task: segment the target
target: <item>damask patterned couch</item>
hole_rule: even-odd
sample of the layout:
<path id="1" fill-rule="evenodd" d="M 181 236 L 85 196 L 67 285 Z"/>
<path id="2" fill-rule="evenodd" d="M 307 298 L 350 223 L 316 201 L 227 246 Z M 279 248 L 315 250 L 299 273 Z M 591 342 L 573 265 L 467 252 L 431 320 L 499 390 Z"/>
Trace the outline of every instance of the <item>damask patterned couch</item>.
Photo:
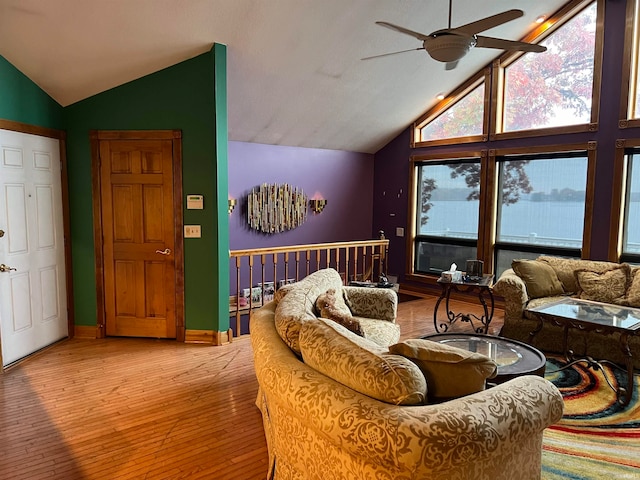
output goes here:
<path id="1" fill-rule="evenodd" d="M 539 324 L 532 315 L 526 312 L 526 308 L 539 306 L 569 296 L 617 305 L 640 307 L 640 275 L 635 274 L 640 271 L 637 266 L 603 261 L 572 259 L 550 256 L 541 256 L 534 260 L 514 260 L 513 267 L 503 273 L 493 287 L 493 293 L 504 297 L 505 319 L 500 335 L 529 343 L 529 333 Z M 625 360 L 619 345 L 619 334 L 606 335 L 569 329 L 568 346 L 577 356 L 587 355 L 597 359 L 606 359 L 622 364 Z M 562 328 L 545 323 L 541 331 L 535 335 L 531 344 L 546 352 L 562 353 Z M 630 337 L 629 344 L 634 360 L 634 368 L 640 369 L 640 337 Z"/>
<path id="2" fill-rule="evenodd" d="M 563 409 L 562 397 L 554 385 L 538 376 L 523 376 L 492 388 L 436 404 L 427 404 L 427 383 L 419 368 L 407 358 L 389 353 L 389 345 L 398 341 L 399 331 L 395 322 L 397 298 L 392 290 L 343 287 L 336 271 L 327 270 L 315 273 L 277 294 L 275 300 L 252 313 L 250 325 L 255 368 L 259 386 L 257 404 L 262 413 L 270 464 L 267 479 L 286 480 L 401 480 L 540 479 L 542 434 L 544 429 L 561 418 Z M 335 289 L 356 317 L 368 317 L 362 337 L 333 321 L 315 317 L 313 304 L 327 289 Z M 409 340 L 391 347 L 411 345 L 426 340 Z M 471 365 L 481 371 L 484 363 Z"/>

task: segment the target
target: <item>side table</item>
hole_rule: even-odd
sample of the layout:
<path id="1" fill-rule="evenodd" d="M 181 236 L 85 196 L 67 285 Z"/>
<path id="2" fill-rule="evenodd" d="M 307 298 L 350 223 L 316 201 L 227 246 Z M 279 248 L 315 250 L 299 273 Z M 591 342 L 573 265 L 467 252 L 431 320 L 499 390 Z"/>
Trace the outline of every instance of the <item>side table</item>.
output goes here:
<path id="1" fill-rule="evenodd" d="M 487 333 L 489 325 L 492 319 L 494 312 L 494 299 L 491 288 L 494 276 L 490 274 L 486 274 L 477 281 L 447 281 L 441 278 L 436 281 L 442 289 L 442 293 L 438 299 L 434 308 L 434 326 L 437 333 L 448 332 L 449 327 L 459 320 L 470 323 L 475 333 Z M 479 300 L 483 308 L 484 313 L 480 316 L 470 313 L 457 313 L 452 311 L 450 307 L 450 296 L 452 291 L 465 293 L 470 292 L 477 291 Z M 443 322 L 438 322 L 438 310 L 442 300 L 445 300 L 446 313 L 447 319 Z M 490 307 L 487 303 L 486 296 L 490 301 Z M 476 327 L 475 322 L 481 324 Z"/>

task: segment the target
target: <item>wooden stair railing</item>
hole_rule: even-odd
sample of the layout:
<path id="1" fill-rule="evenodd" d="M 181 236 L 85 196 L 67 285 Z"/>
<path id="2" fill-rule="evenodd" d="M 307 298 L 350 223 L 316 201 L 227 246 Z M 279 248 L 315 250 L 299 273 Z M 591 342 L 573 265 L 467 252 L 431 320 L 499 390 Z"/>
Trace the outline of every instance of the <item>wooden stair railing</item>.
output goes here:
<path id="1" fill-rule="evenodd" d="M 230 323 L 234 338 L 249 333 L 249 314 L 252 309 L 258 308 L 272 299 L 275 291 L 284 284 L 297 281 L 315 271 L 326 268 L 333 268 L 339 272 L 345 285 L 354 280 L 377 282 L 380 275 L 387 273 L 388 241 L 381 230 L 379 240 L 372 240 L 299 245 L 239 250 L 230 250 L 230 290 L 229 307 L 230 317 L 236 319 Z"/>

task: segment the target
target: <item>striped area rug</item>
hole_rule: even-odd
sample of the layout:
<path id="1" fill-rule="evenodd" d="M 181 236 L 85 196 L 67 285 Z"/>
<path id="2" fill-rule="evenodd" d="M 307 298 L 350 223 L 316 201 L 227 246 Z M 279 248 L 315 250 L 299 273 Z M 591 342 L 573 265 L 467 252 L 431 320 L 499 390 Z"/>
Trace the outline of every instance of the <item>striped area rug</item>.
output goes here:
<path id="1" fill-rule="evenodd" d="M 640 479 L 640 427 L 639 376 L 635 377 L 634 393 L 630 404 L 626 408 L 617 404 L 615 393 L 607 384 L 601 371 L 586 368 L 582 363 L 562 371 L 554 372 L 562 364 L 556 359 L 548 357 L 546 378 L 553 382 L 562 392 L 565 404 L 564 415 L 560 422 L 548 428 L 544 433 L 542 463 L 542 480 L 566 479 L 585 480 L 601 480 Z M 626 373 L 605 366 L 609 375 L 622 385 L 626 385 Z"/>

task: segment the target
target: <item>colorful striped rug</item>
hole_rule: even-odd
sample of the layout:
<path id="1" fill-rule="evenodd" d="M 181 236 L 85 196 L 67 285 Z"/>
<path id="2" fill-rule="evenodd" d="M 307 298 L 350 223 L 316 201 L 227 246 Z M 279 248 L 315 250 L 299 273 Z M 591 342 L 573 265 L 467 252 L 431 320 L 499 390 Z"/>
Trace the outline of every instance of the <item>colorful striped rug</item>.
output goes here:
<path id="1" fill-rule="evenodd" d="M 580 364 L 559 372 L 554 371 L 562 364 L 551 356 L 547 362 L 547 371 L 545 378 L 553 382 L 562 392 L 565 404 L 564 415 L 560 422 L 548 428 L 545 432 L 543 443 L 542 468 L 542 480 L 566 479 L 585 480 L 607 479 L 611 480 L 630 479 L 640 479 L 640 416 L 639 387 L 640 377 L 636 376 L 633 396 L 630 404 L 626 408 L 617 404 L 615 394 L 607 384 L 601 371 L 595 371 Z M 626 386 L 626 374 L 618 369 L 611 369 L 605 366 L 609 375 L 614 375 L 617 382 Z"/>

